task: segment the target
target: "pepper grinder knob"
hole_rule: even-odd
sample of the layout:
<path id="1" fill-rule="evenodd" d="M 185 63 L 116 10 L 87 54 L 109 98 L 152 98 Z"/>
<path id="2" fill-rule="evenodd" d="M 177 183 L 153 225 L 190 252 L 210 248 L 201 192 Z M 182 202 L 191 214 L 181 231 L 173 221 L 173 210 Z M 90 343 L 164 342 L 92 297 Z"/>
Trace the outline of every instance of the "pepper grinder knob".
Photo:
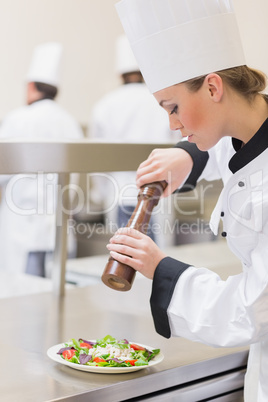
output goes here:
<path id="1" fill-rule="evenodd" d="M 126 227 L 133 228 L 143 233 L 147 233 L 153 208 L 157 205 L 161 196 L 167 185 L 167 181 L 160 181 L 147 184 L 141 187 L 138 196 L 138 203 L 130 218 Z M 104 284 L 113 289 L 119 291 L 127 291 L 131 289 L 133 282 L 135 278 L 136 272 L 133 268 L 125 264 L 121 263 L 110 257 L 107 263 L 101 278 Z"/>

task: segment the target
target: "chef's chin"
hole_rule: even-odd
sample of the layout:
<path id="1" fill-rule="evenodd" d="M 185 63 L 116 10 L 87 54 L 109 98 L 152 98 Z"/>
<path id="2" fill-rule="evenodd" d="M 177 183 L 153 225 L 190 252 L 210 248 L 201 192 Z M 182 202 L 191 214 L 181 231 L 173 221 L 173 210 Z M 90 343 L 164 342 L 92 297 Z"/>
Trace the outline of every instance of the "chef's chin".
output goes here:
<path id="1" fill-rule="evenodd" d="M 203 144 L 201 144 L 192 140 L 192 141 L 187 140 L 190 142 L 195 143 L 197 147 L 199 150 L 204 152 L 209 150 L 212 146 L 207 145 Z"/>

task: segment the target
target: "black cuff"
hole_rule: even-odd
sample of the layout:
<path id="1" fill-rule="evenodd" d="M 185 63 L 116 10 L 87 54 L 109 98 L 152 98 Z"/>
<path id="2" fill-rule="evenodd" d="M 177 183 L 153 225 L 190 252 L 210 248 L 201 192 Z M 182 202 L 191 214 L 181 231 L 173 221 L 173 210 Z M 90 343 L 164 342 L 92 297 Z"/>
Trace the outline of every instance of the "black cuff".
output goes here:
<path id="1" fill-rule="evenodd" d="M 168 318 L 167 311 L 171 299 L 177 282 L 180 276 L 190 265 L 184 263 L 174 259 L 170 257 L 166 257 L 162 260 L 161 260 L 157 267 L 154 275 L 152 288 L 152 292 L 150 300 L 151 310 L 153 318 L 156 331 L 161 335 L 169 339 L 171 335 Z"/>
<path id="2" fill-rule="evenodd" d="M 209 158 L 209 156 L 208 152 L 206 152 L 200 151 L 194 143 L 190 143 L 187 141 L 181 141 L 175 145 L 175 148 L 179 148 L 183 149 L 190 154 L 191 157 L 193 161 L 193 167 L 191 172 L 189 176 L 184 184 L 180 189 L 175 191 L 175 193 L 179 193 L 188 191 L 193 190 L 196 186 L 198 178 L 199 178 L 203 171 Z"/>

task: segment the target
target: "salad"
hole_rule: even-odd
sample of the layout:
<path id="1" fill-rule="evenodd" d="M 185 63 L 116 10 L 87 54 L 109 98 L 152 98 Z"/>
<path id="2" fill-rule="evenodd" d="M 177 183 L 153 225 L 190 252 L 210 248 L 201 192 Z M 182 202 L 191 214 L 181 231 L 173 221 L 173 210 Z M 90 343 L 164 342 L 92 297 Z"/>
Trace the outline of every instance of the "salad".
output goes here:
<path id="1" fill-rule="evenodd" d="M 109 367 L 121 367 L 142 366 L 146 366 L 160 351 L 160 349 L 149 350 L 142 346 L 137 344 L 131 343 L 127 339 L 118 340 L 111 336 L 109 335 L 95 341 L 91 341 L 80 338 L 78 340 L 74 339 L 65 343 L 65 347 L 61 348 L 57 353 L 64 359 L 70 362 L 82 365 Z"/>

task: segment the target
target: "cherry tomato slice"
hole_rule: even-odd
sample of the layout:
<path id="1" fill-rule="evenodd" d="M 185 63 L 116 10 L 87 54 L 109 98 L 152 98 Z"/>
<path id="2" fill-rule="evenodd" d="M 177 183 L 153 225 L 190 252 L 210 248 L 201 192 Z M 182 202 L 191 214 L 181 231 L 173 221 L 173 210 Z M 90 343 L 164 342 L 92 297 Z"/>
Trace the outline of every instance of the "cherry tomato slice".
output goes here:
<path id="1" fill-rule="evenodd" d="M 135 350 L 143 350 L 144 352 L 145 348 L 139 345 L 135 344 L 130 344 L 130 347 L 134 349 Z"/>
<path id="2" fill-rule="evenodd" d="M 105 362 L 105 360 L 99 357 L 95 357 L 93 361 L 97 363 L 101 362 Z"/>
<path id="3" fill-rule="evenodd" d="M 63 356 L 65 360 L 70 360 L 75 354 L 75 350 L 71 349 L 72 350 L 67 350 L 63 351 L 62 356 Z"/>
<path id="4" fill-rule="evenodd" d="M 129 363 L 133 366 L 135 366 L 135 361 L 136 363 L 137 359 L 132 359 L 134 360 L 126 360 L 126 363 Z"/>
<path id="5" fill-rule="evenodd" d="M 85 342 L 81 342 L 80 345 L 80 347 L 87 348 L 89 349 L 92 348 L 92 345 L 89 344 Z"/>

